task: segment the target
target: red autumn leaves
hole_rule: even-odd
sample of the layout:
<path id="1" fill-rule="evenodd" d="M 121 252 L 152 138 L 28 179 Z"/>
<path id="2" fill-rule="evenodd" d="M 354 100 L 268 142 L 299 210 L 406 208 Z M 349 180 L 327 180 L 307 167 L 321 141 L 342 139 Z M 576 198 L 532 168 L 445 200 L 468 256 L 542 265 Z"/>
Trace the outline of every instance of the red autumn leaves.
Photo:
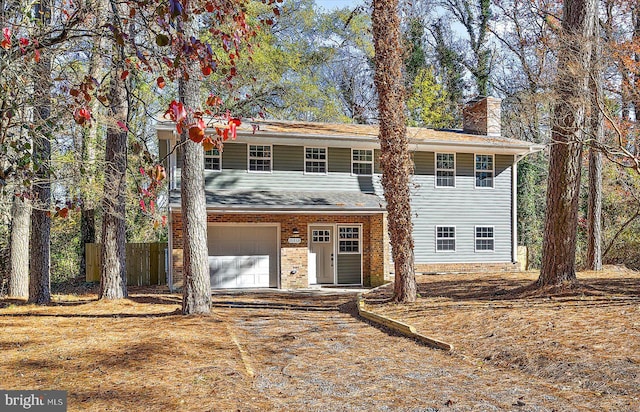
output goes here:
<path id="1" fill-rule="evenodd" d="M 24 55 L 29 51 L 28 48 L 31 44 L 33 50 L 34 56 L 34 60 L 39 63 L 40 59 L 40 52 L 37 40 L 30 41 L 27 37 L 18 37 L 18 45 L 22 54 Z M 0 47 L 6 50 L 11 49 L 13 45 L 12 38 L 12 31 L 10 27 L 4 27 L 2 30 L 2 39 L 0 42 Z"/>
<path id="2" fill-rule="evenodd" d="M 160 188 L 160 184 L 166 177 L 166 172 L 164 167 L 160 164 L 156 164 L 148 169 L 141 167 L 139 169 L 140 174 L 149 179 L 148 184 L 144 186 L 139 186 L 138 189 L 140 196 L 139 203 L 141 211 L 152 216 L 156 213 L 155 199 L 157 198 L 157 193 Z M 166 216 L 162 216 L 159 221 L 156 216 L 154 216 L 154 228 L 157 228 L 160 224 L 165 227 L 166 223 Z"/>
<path id="3" fill-rule="evenodd" d="M 216 146 L 216 141 L 222 140 L 235 139 L 237 135 L 237 128 L 241 123 L 240 119 L 232 117 L 227 113 L 223 118 L 228 122 L 226 127 L 215 126 L 215 130 L 218 137 L 214 139 L 213 136 L 206 134 L 207 126 L 204 119 L 205 114 L 211 115 L 211 110 L 205 110 L 205 112 L 197 111 L 192 112 L 194 121 L 187 124 L 187 111 L 182 102 L 173 100 L 165 113 L 165 118 L 169 118 L 176 123 L 176 129 L 178 133 L 182 134 L 185 128 L 188 132 L 188 138 L 196 143 L 203 143 L 205 150 L 210 150 Z M 211 95 L 207 100 L 207 104 L 211 106 L 219 105 L 221 101 L 219 97 Z"/>

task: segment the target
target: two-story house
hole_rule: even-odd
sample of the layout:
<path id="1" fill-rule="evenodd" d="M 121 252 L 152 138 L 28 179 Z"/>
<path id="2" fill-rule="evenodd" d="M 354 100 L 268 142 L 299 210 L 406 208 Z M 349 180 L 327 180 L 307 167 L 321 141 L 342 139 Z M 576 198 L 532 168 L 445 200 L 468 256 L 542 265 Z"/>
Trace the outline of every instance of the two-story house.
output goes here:
<path id="1" fill-rule="evenodd" d="M 226 142 L 222 152 L 214 150 L 205 153 L 204 169 L 207 207 L 208 244 L 212 288 L 270 287 L 299 289 L 314 284 L 375 286 L 392 277 L 393 268 L 388 238 L 384 196 L 380 181 L 378 127 L 373 125 L 331 124 L 277 121 L 244 122 L 236 140 Z M 500 137 L 500 99 L 484 98 L 471 101 L 464 110 L 464 131 L 448 131 L 409 127 L 408 132 L 414 165 L 411 202 L 414 228 L 416 270 L 420 272 L 517 271 L 516 165 L 520 158 L 540 148 L 527 142 Z M 170 152 L 167 165 L 170 183 L 169 218 L 169 283 L 173 289 L 182 285 L 182 224 L 180 212 L 180 152 L 171 150 L 178 140 L 173 123 L 157 124 L 161 157 Z"/>

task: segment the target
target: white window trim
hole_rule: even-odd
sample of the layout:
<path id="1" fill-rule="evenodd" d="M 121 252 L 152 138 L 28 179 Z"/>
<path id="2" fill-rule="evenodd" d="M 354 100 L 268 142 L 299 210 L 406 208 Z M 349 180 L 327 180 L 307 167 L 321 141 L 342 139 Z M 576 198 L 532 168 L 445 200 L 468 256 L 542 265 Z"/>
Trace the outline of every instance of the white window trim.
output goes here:
<path id="1" fill-rule="evenodd" d="M 247 171 L 250 173 L 273 173 L 273 156 L 274 158 L 273 145 L 271 144 L 247 144 Z M 250 146 L 261 146 L 270 148 L 270 155 L 269 159 L 270 169 L 269 171 L 253 170 L 249 169 L 251 164 L 250 161 L 252 158 L 250 154 L 251 153 Z M 264 158 L 253 158 L 256 159 L 266 159 Z"/>
<path id="2" fill-rule="evenodd" d="M 351 225 L 349 224 L 341 224 L 337 226 L 336 239 L 337 252 L 341 255 L 362 255 L 362 225 L 356 224 Z M 340 228 L 358 228 L 358 252 L 340 252 Z M 355 240 L 353 239 L 342 239 L 345 240 Z"/>
<path id="3" fill-rule="evenodd" d="M 204 160 L 206 164 L 206 158 L 219 158 L 220 169 L 208 169 L 205 166 L 204 170 L 218 173 L 222 172 L 223 165 L 222 164 L 222 153 L 218 148 L 218 155 L 207 155 L 207 154 L 206 150 L 204 154 Z M 212 150 L 216 150 L 215 148 Z"/>
<path id="4" fill-rule="evenodd" d="M 435 252 L 438 253 L 455 253 L 457 250 L 457 227 L 454 225 L 438 225 L 436 226 L 435 227 L 435 234 L 434 232 L 435 238 Z M 446 228 L 450 228 L 450 227 L 454 228 L 454 237 L 452 238 L 441 238 L 444 239 L 453 239 L 454 241 L 454 249 L 452 250 L 438 250 L 438 228 Z"/>
<path id="5" fill-rule="evenodd" d="M 495 234 L 495 226 L 491 225 L 477 225 L 475 226 L 474 227 L 474 251 L 477 253 L 494 253 L 495 251 L 495 241 L 496 243 Z M 489 239 L 493 240 L 493 249 L 489 250 L 483 249 L 484 250 L 479 250 L 477 249 L 477 245 L 476 241 L 479 239 Z M 491 238 L 478 238 L 477 235 L 477 228 L 492 228 L 493 232 L 493 237 Z"/>
<path id="6" fill-rule="evenodd" d="M 326 237 L 330 240 L 325 241 L 325 240 L 320 241 L 318 240 L 314 240 L 314 232 L 325 231 L 324 229 L 311 229 L 311 242 L 314 243 L 331 243 L 331 233 L 330 231 L 326 231 L 328 232 L 328 236 Z M 325 238 L 325 234 L 323 234 L 322 237 Z M 318 237 L 319 239 L 319 234 Z"/>
<path id="7" fill-rule="evenodd" d="M 304 146 L 303 156 L 304 168 L 303 167 L 304 174 L 315 175 L 327 175 L 328 173 L 328 147 L 310 146 Z M 325 172 L 307 172 L 306 167 L 307 162 L 306 155 L 306 150 L 309 149 L 324 149 L 325 153 Z M 314 160 L 309 160 L 312 161 L 316 161 Z"/>
<path id="8" fill-rule="evenodd" d="M 375 151 L 374 149 L 358 148 L 351 148 L 351 163 L 350 161 L 351 169 L 351 175 L 354 176 L 373 176 L 375 173 L 374 167 L 375 169 Z M 353 172 L 353 168 L 354 164 L 353 155 L 355 150 L 360 151 L 364 150 L 369 151 L 371 151 L 371 156 L 372 160 L 370 161 L 357 161 L 357 163 L 371 164 L 371 174 L 357 174 Z"/>
<path id="9" fill-rule="evenodd" d="M 457 183 L 456 175 L 457 173 L 457 155 L 454 151 L 453 153 L 449 152 L 435 152 L 434 155 L 434 188 L 455 188 Z M 437 182 L 438 182 L 437 175 L 438 171 L 450 171 L 450 169 L 439 169 L 437 166 L 437 154 L 453 154 L 454 162 L 453 175 L 453 179 L 454 183 L 453 186 L 439 186 Z M 475 161 L 475 155 L 474 158 Z"/>
<path id="10" fill-rule="evenodd" d="M 495 180 L 496 176 L 495 171 L 495 164 L 496 160 L 495 158 L 495 154 L 479 153 L 474 153 L 473 161 L 474 169 L 474 174 L 473 178 L 474 184 L 474 188 L 482 190 L 487 189 L 495 189 Z M 492 156 L 492 168 L 491 172 L 493 173 L 492 182 L 492 186 L 488 187 L 482 187 L 476 185 L 476 174 L 479 172 L 486 172 L 490 170 L 478 169 L 476 167 L 476 156 L 479 155 L 488 156 Z"/>

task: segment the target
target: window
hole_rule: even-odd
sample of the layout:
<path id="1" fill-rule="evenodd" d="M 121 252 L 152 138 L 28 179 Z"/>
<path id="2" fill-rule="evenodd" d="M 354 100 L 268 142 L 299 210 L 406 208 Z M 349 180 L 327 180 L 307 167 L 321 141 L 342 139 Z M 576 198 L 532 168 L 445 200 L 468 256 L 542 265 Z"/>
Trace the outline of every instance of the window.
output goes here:
<path id="1" fill-rule="evenodd" d="M 339 253 L 359 253 L 360 227 L 339 227 Z"/>
<path id="2" fill-rule="evenodd" d="M 476 252 L 481 251 L 494 251 L 494 227 L 489 227 L 475 226 L 475 248 Z"/>
<path id="3" fill-rule="evenodd" d="M 305 173 L 311 173 L 326 174 L 327 170 L 327 149 L 325 148 L 305 147 Z"/>
<path id="4" fill-rule="evenodd" d="M 272 168 L 271 169 L 272 153 L 272 147 L 269 145 L 249 145 L 249 171 L 262 172 L 270 172 Z"/>
<path id="5" fill-rule="evenodd" d="M 204 159 L 204 168 L 208 170 L 221 171 L 221 157 L 220 153 L 218 149 L 212 149 L 205 151 Z"/>
<path id="6" fill-rule="evenodd" d="M 312 242 L 317 243 L 329 243 L 330 241 L 330 231 L 328 230 L 313 230 L 312 233 Z"/>
<path id="7" fill-rule="evenodd" d="M 373 150 L 361 149 L 352 149 L 352 174 L 357 175 L 372 175 L 373 171 Z"/>
<path id="8" fill-rule="evenodd" d="M 455 153 L 436 153 L 436 187 L 455 187 Z"/>
<path id="9" fill-rule="evenodd" d="M 494 155 L 480 155 L 476 154 L 475 157 L 475 187 L 486 187 L 491 188 L 493 187 L 494 169 Z"/>
<path id="10" fill-rule="evenodd" d="M 456 228 L 454 227 L 436 226 L 436 251 L 456 251 Z"/>

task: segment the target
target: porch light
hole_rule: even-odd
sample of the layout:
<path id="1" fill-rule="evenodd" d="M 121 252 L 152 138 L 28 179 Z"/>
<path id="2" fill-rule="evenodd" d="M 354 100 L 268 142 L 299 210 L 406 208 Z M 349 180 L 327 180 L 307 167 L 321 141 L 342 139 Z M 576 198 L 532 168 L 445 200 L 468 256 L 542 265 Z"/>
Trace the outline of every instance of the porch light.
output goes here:
<path id="1" fill-rule="evenodd" d="M 295 235 L 299 235 L 299 230 L 297 228 L 293 228 L 292 230 L 292 234 Z"/>

